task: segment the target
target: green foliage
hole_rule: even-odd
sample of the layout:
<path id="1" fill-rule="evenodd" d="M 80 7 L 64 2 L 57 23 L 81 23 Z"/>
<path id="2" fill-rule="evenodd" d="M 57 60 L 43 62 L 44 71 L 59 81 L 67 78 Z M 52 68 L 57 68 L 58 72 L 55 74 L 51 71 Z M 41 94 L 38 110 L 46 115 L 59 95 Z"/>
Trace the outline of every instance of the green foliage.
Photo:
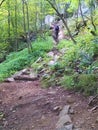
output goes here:
<path id="1" fill-rule="evenodd" d="M 98 91 L 98 86 L 97 88 L 98 84 L 98 73 L 97 75 L 93 74 L 83 74 L 79 75 L 77 74 L 73 74 L 75 75 L 67 76 L 66 75 L 62 78 L 61 85 L 65 88 L 70 89 L 74 89 L 79 91 L 85 94 L 86 95 L 92 95 L 97 93 Z"/>
<path id="2" fill-rule="evenodd" d="M 56 82 L 55 77 L 54 75 L 49 75 L 47 74 L 43 76 L 41 80 L 41 86 L 45 88 L 51 87 L 52 85 L 52 87 L 56 86 Z"/>
<path id="3" fill-rule="evenodd" d="M 47 41 L 37 41 L 34 43 L 33 43 L 32 47 L 33 45 L 33 52 L 29 54 L 27 49 L 25 49 L 19 52 L 14 52 L 7 56 L 5 61 L 0 64 L 0 80 L 2 80 L 7 77 L 11 75 L 17 71 L 18 71 L 22 69 L 27 66 L 29 66 L 33 63 L 40 57 L 44 57 L 46 53 L 47 52 L 51 49 L 52 49 L 53 46 L 51 42 L 50 43 L 50 39 L 47 43 Z"/>
<path id="4" fill-rule="evenodd" d="M 47 52 L 53 48 L 53 46 L 52 39 L 48 37 L 47 38 L 47 42 L 46 40 L 42 40 L 38 39 L 37 41 L 33 43 L 32 48 L 33 46 L 33 51 L 38 51 Z"/>
<path id="5" fill-rule="evenodd" d="M 73 76 L 69 76 L 65 75 L 64 76 L 61 81 L 61 83 L 60 81 L 61 85 L 65 88 L 72 89 L 74 88 L 74 83 Z"/>
<path id="6" fill-rule="evenodd" d="M 79 75 L 78 82 L 76 85 L 76 88 L 80 91 L 87 95 L 97 94 L 95 93 L 98 92 L 98 86 L 97 88 L 98 82 L 97 83 L 98 79 L 98 75 L 90 74 L 86 75 L 88 74 L 81 74 L 83 75 Z"/>
<path id="7" fill-rule="evenodd" d="M 7 43 L 2 43 L 4 42 L 0 43 L 0 59 L 3 59 L 7 52 L 9 47 L 9 44 Z"/>

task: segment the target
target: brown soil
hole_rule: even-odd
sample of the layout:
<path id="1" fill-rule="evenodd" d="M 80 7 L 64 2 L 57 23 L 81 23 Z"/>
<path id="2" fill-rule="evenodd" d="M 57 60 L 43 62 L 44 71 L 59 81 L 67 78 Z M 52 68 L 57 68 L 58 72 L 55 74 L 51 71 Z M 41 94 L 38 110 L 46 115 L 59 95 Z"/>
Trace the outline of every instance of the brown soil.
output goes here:
<path id="1" fill-rule="evenodd" d="M 87 98 L 80 94 L 72 91 L 69 91 L 59 87 L 49 88 L 47 89 L 41 88 L 40 82 L 41 81 L 38 80 L 34 81 L 26 81 L 28 82 L 23 81 L 19 82 L 20 81 L 8 83 L 1 83 L 0 86 L 0 113 L 4 114 L 2 119 L 0 121 L 0 130 L 55 130 L 57 121 L 58 121 L 60 111 L 63 106 L 67 104 L 70 104 L 74 111 L 74 112 L 71 116 L 74 125 L 78 128 L 78 126 L 82 130 L 98 130 L 98 108 L 93 111 L 90 110 L 93 109 L 88 107 L 88 98 Z"/>

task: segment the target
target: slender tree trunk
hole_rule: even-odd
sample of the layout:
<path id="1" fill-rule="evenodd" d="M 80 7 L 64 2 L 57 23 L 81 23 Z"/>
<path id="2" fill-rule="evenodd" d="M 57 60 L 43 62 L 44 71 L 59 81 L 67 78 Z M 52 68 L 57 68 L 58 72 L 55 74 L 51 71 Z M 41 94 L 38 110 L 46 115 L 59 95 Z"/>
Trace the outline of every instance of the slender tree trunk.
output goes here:
<path id="1" fill-rule="evenodd" d="M 93 10 L 94 12 L 93 8 L 94 4 L 92 0 L 89 0 L 90 9 L 90 13 L 91 23 L 95 31 L 96 31 L 96 27 L 94 23 L 93 16 Z"/>
<path id="2" fill-rule="evenodd" d="M 86 23 L 83 16 L 81 4 L 81 1 L 79 0 L 80 11 L 83 22 L 84 26 L 86 26 Z"/>
<path id="3" fill-rule="evenodd" d="M 41 32 L 42 30 L 42 14 L 43 12 L 42 7 L 43 5 L 42 0 L 41 0 L 40 4 L 41 14 L 40 18 L 41 22 L 40 25 L 41 23 Z"/>
<path id="4" fill-rule="evenodd" d="M 78 6 L 76 19 L 76 28 L 79 32 L 78 27 L 78 19 L 79 7 L 79 3 Z"/>
<path id="5" fill-rule="evenodd" d="M 10 16 L 11 18 L 10 9 L 10 0 L 7 0 L 8 12 L 8 42 L 10 43 L 11 38 L 10 34 L 11 36 L 10 31 L 10 23 L 11 25 L 10 21 L 11 23 Z"/>
<path id="6" fill-rule="evenodd" d="M 22 6 L 23 18 L 23 24 L 24 32 L 26 35 L 26 26 L 25 13 L 25 7 L 24 0 L 22 0 Z"/>
<path id="7" fill-rule="evenodd" d="M 27 28 L 28 32 L 27 37 L 28 49 L 29 53 L 32 52 L 32 45 L 30 39 L 30 31 L 29 18 L 29 14 L 28 5 L 26 1 L 25 2 L 26 7 L 27 19 Z"/>
<path id="8" fill-rule="evenodd" d="M 17 36 L 18 38 L 17 27 L 18 29 L 17 22 L 17 0 L 15 0 L 15 39 L 16 51 L 18 51 L 18 43 Z"/>

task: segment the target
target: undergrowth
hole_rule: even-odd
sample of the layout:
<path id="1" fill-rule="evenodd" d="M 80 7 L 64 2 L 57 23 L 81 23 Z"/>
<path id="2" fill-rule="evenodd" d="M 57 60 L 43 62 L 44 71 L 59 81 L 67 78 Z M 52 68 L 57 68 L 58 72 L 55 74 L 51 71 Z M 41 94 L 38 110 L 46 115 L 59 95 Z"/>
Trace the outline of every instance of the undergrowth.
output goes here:
<path id="1" fill-rule="evenodd" d="M 15 73 L 15 72 L 20 70 L 28 66 L 29 66 L 40 57 L 44 57 L 47 52 L 52 49 L 53 45 L 52 44 L 51 39 L 46 40 L 48 41 L 37 41 L 33 43 L 32 44 L 32 49 L 33 47 L 32 53 L 30 53 L 29 55 L 28 50 L 27 48 L 23 50 L 18 52 L 14 52 L 7 56 L 5 61 L 0 64 L 0 81 L 2 81 L 6 78 Z"/>
<path id="2" fill-rule="evenodd" d="M 63 55 L 52 65 L 48 65 L 47 62 L 45 63 L 45 59 L 43 59 L 44 63 L 45 65 L 46 64 L 46 73 L 42 78 L 42 84 L 47 87 L 59 85 L 63 86 L 65 88 L 69 89 L 73 89 L 77 91 L 79 91 L 87 95 L 92 95 L 98 93 L 98 42 L 96 42 L 98 38 L 96 37 L 91 36 L 91 34 L 85 34 L 86 40 L 84 37 L 83 40 L 81 35 L 76 38 L 77 42 L 77 44 L 75 45 L 70 41 L 63 40 L 58 44 L 57 48 L 61 53 L 63 50 Z M 52 60 L 54 59 L 50 59 L 50 61 Z"/>

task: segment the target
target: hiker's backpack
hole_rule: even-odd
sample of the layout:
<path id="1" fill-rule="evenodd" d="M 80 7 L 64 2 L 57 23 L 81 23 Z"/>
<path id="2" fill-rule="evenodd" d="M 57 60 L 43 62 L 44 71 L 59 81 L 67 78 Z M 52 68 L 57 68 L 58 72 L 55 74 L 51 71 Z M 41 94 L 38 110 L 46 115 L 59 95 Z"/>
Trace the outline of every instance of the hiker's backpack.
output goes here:
<path id="1" fill-rule="evenodd" d="M 55 31 L 58 32 L 59 32 L 59 26 L 57 24 L 55 27 Z"/>

